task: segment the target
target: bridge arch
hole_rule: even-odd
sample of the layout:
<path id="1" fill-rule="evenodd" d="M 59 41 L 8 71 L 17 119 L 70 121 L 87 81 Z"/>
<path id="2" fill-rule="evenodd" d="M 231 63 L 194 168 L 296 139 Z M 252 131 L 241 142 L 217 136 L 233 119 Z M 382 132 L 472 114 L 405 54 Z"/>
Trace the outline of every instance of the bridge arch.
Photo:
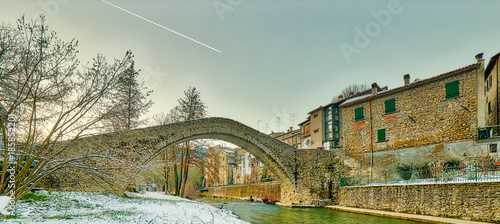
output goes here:
<path id="1" fill-rule="evenodd" d="M 109 133 L 83 138 L 73 143 L 73 152 L 100 154 L 106 154 L 111 150 L 118 149 L 118 160 L 137 166 L 146 164 L 162 152 L 170 147 L 185 141 L 199 139 L 217 139 L 226 141 L 242 147 L 266 165 L 276 176 L 280 182 L 281 188 L 281 202 L 288 204 L 313 204 L 324 199 L 331 199 L 334 203 L 338 190 L 338 183 L 341 170 L 341 150 L 332 151 L 312 149 L 296 149 L 291 146 L 236 121 L 225 118 L 206 118 L 196 120 L 138 129 L 129 131 Z M 329 189 L 330 194 L 325 189 Z"/>
<path id="2" fill-rule="evenodd" d="M 150 160 L 169 148 L 182 142 L 199 139 L 215 139 L 229 142 L 243 148 L 253 155 L 269 168 L 277 177 L 283 188 L 295 188 L 295 148 L 278 140 L 240 123 L 226 118 L 206 118 L 190 121 L 170 124 L 146 128 L 150 137 L 155 137 L 159 139 L 154 145 L 154 152 L 145 162 Z"/>

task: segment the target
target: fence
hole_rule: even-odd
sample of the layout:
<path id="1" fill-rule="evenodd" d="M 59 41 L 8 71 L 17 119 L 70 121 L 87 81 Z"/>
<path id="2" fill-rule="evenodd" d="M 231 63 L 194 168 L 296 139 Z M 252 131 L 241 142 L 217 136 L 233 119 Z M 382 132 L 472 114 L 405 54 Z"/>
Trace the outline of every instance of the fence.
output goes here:
<path id="1" fill-rule="evenodd" d="M 500 158 L 498 157 L 485 160 L 478 157 L 476 158 L 472 157 L 461 161 L 457 166 L 451 167 L 439 166 L 432 169 L 414 170 L 392 172 L 388 172 L 380 174 L 375 174 L 364 176 L 354 176 L 341 178 L 340 183 L 341 187 L 346 186 L 364 186 L 368 185 L 372 186 L 400 184 L 422 184 L 445 183 L 485 182 L 500 182 Z"/>
<path id="2" fill-rule="evenodd" d="M 256 184 L 272 182 L 278 182 L 278 181 L 277 177 L 266 177 L 268 178 L 264 178 L 254 179 L 250 180 L 245 183 L 236 184 L 218 185 L 214 185 L 209 187 L 216 187 L 231 186 L 248 185 L 252 184 Z"/>

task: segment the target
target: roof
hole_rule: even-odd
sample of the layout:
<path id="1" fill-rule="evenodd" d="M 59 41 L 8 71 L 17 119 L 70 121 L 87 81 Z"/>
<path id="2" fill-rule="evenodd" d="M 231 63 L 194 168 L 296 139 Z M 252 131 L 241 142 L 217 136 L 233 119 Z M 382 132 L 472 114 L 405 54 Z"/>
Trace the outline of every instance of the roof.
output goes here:
<path id="1" fill-rule="evenodd" d="M 319 110 L 330 106 L 335 104 L 340 105 L 345 102 L 350 100 L 354 98 L 359 98 L 359 96 L 362 96 L 372 92 L 372 89 L 370 88 L 361 92 L 357 92 L 357 93 L 347 97 L 335 102 L 331 103 L 328 104 L 324 106 L 320 106 L 317 108 L 307 113 L 310 115 Z M 387 87 L 385 86 L 384 88 L 380 88 L 377 84 L 377 89 L 380 91 Z M 307 120 L 303 122 L 299 124 L 299 125 L 306 122 Z M 309 117 L 308 120 L 310 119 Z"/>
<path id="2" fill-rule="evenodd" d="M 319 106 L 319 107 L 309 112 L 308 113 L 308 114 L 312 114 L 317 111 L 323 108 L 323 106 Z"/>
<path id="3" fill-rule="evenodd" d="M 308 118 L 304 121 L 298 124 L 300 126 L 308 122 L 310 122 L 310 117 L 306 117 Z"/>
<path id="4" fill-rule="evenodd" d="M 419 81 L 403 86 L 389 90 L 385 91 L 379 92 L 375 95 L 371 95 L 354 99 L 348 102 L 344 102 L 340 107 L 344 107 L 355 104 L 370 100 L 370 99 L 380 97 L 382 96 L 412 88 L 439 80 L 455 74 L 463 72 L 472 69 L 481 65 L 481 63 L 476 63 L 465 67 L 445 73 L 440 75 Z"/>
<path id="5" fill-rule="evenodd" d="M 485 80 L 486 80 L 491 72 L 494 66 L 497 62 L 500 56 L 500 53 L 495 54 L 497 55 L 492 56 L 485 70 Z"/>

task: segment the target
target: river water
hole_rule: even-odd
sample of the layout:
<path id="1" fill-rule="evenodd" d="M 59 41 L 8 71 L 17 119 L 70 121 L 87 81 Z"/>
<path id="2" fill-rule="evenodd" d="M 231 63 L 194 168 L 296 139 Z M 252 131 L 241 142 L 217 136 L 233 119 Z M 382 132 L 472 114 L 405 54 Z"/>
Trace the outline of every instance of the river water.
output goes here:
<path id="1" fill-rule="evenodd" d="M 320 224 L 324 223 L 341 224 L 368 224 L 372 223 L 381 224 L 417 224 L 418 222 L 407 221 L 352 213 L 336 211 L 328 209 L 312 208 L 287 208 L 274 205 L 268 205 L 260 203 L 244 201 L 234 201 L 228 200 L 203 198 L 201 201 L 212 204 L 213 206 L 226 208 L 236 214 L 240 219 L 257 224 L 266 224 L 285 223 L 290 224 L 294 223 L 303 224 Z"/>

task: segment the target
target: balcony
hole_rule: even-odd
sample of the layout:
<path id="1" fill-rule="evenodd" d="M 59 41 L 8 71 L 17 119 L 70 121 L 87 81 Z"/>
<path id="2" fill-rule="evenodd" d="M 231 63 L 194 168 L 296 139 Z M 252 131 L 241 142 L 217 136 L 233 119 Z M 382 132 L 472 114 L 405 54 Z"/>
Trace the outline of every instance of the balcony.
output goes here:
<path id="1" fill-rule="evenodd" d="M 480 127 L 479 126 L 477 136 L 478 140 L 483 140 L 493 138 L 499 138 L 500 136 L 500 125 L 494 125 L 490 126 Z"/>

